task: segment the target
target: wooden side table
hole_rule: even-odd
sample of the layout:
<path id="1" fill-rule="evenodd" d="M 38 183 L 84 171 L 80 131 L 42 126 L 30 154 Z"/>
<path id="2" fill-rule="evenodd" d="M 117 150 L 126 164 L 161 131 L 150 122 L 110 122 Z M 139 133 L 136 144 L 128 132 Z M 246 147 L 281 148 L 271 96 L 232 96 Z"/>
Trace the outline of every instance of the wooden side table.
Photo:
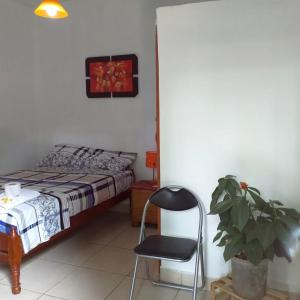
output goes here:
<path id="1" fill-rule="evenodd" d="M 131 186 L 131 218 L 132 226 L 139 226 L 141 221 L 144 207 L 151 194 L 158 189 L 157 183 L 152 181 L 142 180 L 143 181 L 138 181 Z M 158 208 L 150 204 L 147 213 L 146 219 L 146 223 L 150 224 L 157 225 Z"/>

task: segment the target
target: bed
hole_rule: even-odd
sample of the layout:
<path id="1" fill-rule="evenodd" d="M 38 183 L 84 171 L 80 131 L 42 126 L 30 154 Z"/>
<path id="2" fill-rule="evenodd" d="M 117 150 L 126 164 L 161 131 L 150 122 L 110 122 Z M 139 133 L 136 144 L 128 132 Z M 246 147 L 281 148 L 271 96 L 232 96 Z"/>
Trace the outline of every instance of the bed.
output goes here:
<path id="1" fill-rule="evenodd" d="M 21 292 L 20 277 L 20 266 L 23 258 L 32 255 L 74 231 L 79 227 L 120 201 L 130 196 L 129 187 L 134 181 L 134 173 L 131 167 L 136 157 L 136 154 L 95 149 L 84 147 L 64 145 L 56 145 L 54 150 L 42 160 L 37 168 L 17 171 L 0 177 L 0 190 L 3 189 L 5 183 L 18 181 L 22 184 L 22 189 L 28 189 L 40 192 L 39 196 L 23 203 L 7 211 L 0 210 L 0 262 L 7 263 L 10 267 L 11 275 L 12 293 L 17 294 Z M 112 163 L 111 167 L 107 168 L 110 161 Z M 116 164 L 116 160 L 124 165 Z"/>

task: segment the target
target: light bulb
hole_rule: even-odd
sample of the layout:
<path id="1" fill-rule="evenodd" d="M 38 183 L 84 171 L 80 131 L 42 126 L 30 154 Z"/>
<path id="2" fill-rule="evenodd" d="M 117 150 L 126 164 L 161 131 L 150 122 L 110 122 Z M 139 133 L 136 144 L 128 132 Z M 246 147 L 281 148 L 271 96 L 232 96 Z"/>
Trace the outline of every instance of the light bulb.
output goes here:
<path id="1" fill-rule="evenodd" d="M 47 18 L 60 19 L 68 17 L 68 13 L 64 8 L 59 2 L 58 0 L 43 0 L 40 4 L 35 10 L 34 12 L 37 16 Z"/>
<path id="2" fill-rule="evenodd" d="M 47 14 L 51 17 L 55 17 L 58 11 L 56 7 L 54 6 L 48 5 L 50 6 L 45 7 Z"/>

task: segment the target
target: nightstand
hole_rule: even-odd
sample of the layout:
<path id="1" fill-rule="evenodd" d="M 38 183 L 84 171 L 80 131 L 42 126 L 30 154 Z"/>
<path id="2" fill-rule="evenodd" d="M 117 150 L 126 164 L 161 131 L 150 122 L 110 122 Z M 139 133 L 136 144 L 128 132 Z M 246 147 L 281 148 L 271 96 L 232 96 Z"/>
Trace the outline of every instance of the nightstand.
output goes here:
<path id="1" fill-rule="evenodd" d="M 131 218 L 132 226 L 139 226 L 141 221 L 144 207 L 151 194 L 158 189 L 157 183 L 152 181 L 146 180 L 141 180 L 143 181 L 138 181 L 131 186 Z M 151 224 L 157 225 L 158 208 L 151 204 L 150 204 L 147 212 L 146 223 Z"/>

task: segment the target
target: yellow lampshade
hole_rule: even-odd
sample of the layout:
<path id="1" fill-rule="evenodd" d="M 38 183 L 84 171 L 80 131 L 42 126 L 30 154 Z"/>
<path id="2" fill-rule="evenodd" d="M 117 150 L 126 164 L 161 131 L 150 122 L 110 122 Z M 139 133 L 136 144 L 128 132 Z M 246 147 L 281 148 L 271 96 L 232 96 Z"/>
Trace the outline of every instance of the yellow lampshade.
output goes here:
<path id="1" fill-rule="evenodd" d="M 58 0 L 43 0 L 40 4 L 35 10 L 34 13 L 38 16 L 46 18 L 52 18 L 57 19 L 64 18 L 68 17 L 69 14 L 59 2 Z"/>

